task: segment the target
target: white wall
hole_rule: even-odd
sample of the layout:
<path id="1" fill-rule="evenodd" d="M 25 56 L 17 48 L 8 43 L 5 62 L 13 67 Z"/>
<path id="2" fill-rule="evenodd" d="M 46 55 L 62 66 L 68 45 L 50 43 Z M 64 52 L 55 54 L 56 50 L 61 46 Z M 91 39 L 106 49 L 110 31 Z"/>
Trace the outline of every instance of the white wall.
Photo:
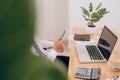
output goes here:
<path id="1" fill-rule="evenodd" d="M 103 26 L 102 27 L 105 25 L 109 27 L 113 27 L 116 28 L 120 33 L 120 8 L 119 10 L 120 4 L 120 0 L 69 0 L 69 25 L 70 29 L 72 27 L 84 27 L 86 26 L 86 22 L 83 18 L 82 15 L 82 11 L 80 7 L 85 7 L 87 8 L 89 4 L 89 2 L 92 2 L 94 7 L 95 6 L 96 6 L 100 3 L 98 2 L 102 2 L 103 7 L 107 8 L 108 12 L 109 11 L 111 12 L 107 14 L 100 20 L 101 21 L 95 24 L 99 27 Z"/>
<path id="2" fill-rule="evenodd" d="M 36 34 L 42 39 L 50 40 L 54 40 L 58 39 L 64 30 L 68 25 L 68 0 L 35 0 L 36 14 Z"/>
<path id="3" fill-rule="evenodd" d="M 113 27 L 117 29 L 120 33 L 120 28 L 119 30 L 120 25 L 119 20 L 120 22 L 120 11 L 119 6 L 120 0 L 35 0 L 36 12 L 36 33 L 41 39 L 54 40 L 58 39 L 61 34 L 65 28 L 69 26 L 69 28 L 74 27 L 85 27 L 87 22 L 86 22 L 82 16 L 82 11 L 80 7 L 82 6 L 84 7 L 88 7 L 90 1 L 91 2 L 92 2 L 94 6 L 98 5 L 99 2 L 101 2 L 103 3 L 103 7 L 107 8 L 110 12 L 101 19 L 100 22 L 96 23 L 97 27 L 103 27 L 105 25 L 109 27 Z"/>

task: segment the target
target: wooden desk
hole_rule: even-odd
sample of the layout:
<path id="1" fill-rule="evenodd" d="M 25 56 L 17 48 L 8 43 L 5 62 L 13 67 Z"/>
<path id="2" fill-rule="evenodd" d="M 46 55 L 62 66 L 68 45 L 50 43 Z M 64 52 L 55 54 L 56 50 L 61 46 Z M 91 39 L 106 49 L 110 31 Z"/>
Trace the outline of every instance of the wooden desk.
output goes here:
<path id="1" fill-rule="evenodd" d="M 75 47 L 75 43 L 73 42 L 71 43 L 70 50 L 70 59 L 68 72 L 68 76 L 69 80 L 81 80 L 83 79 L 74 78 L 75 72 L 77 68 L 77 67 L 81 67 L 96 68 L 101 68 L 101 79 L 99 80 L 105 80 L 107 78 L 113 78 L 113 76 L 120 76 L 120 72 L 114 72 L 111 70 L 109 64 L 110 66 L 110 60 L 113 58 L 119 59 L 120 61 L 120 37 L 117 32 L 113 32 L 118 36 L 118 40 L 116 44 L 114 49 L 113 50 L 112 54 L 108 62 L 106 63 L 80 63 L 78 59 L 77 53 Z M 82 28 L 74 28 L 73 30 L 73 34 L 81 32 L 79 33 L 85 33 L 85 30 Z M 97 41 L 98 41 L 100 34 L 99 35 L 97 31 L 96 34 L 92 35 L 91 34 L 91 38 Z"/>

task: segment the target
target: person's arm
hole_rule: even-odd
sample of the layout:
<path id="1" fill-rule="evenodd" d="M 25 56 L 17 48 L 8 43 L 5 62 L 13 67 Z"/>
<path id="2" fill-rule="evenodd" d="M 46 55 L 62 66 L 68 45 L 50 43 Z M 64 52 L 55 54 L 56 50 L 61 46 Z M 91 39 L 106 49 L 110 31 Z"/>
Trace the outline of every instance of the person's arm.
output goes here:
<path id="1" fill-rule="evenodd" d="M 48 53 L 47 54 L 46 56 L 49 60 L 54 61 L 55 60 L 58 53 L 53 49 Z"/>
<path id="2" fill-rule="evenodd" d="M 54 43 L 49 41 L 43 40 L 41 40 L 37 37 L 35 37 L 35 40 L 33 45 L 36 50 L 37 53 L 45 55 L 47 58 L 48 59 L 52 61 L 54 61 L 57 55 L 57 52 L 54 50 L 53 49 L 49 52 L 43 48 L 47 48 L 46 49 L 49 47 L 53 47 L 53 45 Z"/>
<path id="3" fill-rule="evenodd" d="M 43 49 L 44 48 L 44 45 L 50 45 L 51 43 L 49 41 L 43 41 L 43 40 L 41 40 L 38 37 L 35 38 L 35 42 L 41 51 L 41 52 L 40 51 L 37 51 L 39 53 L 40 52 L 41 55 L 41 52 L 42 52 L 49 60 L 54 61 L 58 53 L 63 51 L 64 50 L 64 40 L 59 40 L 59 41 L 57 41 L 54 43 L 54 45 L 51 45 L 51 46 L 53 46 L 53 49 L 49 52 Z M 44 44 L 44 45 L 43 45 Z M 46 48 L 47 48 L 47 47 Z"/>
<path id="4" fill-rule="evenodd" d="M 40 40 L 41 44 L 44 49 L 52 49 L 54 45 L 54 41 L 44 40 Z"/>
<path id="5" fill-rule="evenodd" d="M 60 53 L 64 51 L 64 44 L 65 40 L 59 40 L 58 42 L 57 40 L 54 44 L 53 48 L 47 56 L 49 60 L 50 59 L 52 61 L 54 61 L 58 53 Z"/>

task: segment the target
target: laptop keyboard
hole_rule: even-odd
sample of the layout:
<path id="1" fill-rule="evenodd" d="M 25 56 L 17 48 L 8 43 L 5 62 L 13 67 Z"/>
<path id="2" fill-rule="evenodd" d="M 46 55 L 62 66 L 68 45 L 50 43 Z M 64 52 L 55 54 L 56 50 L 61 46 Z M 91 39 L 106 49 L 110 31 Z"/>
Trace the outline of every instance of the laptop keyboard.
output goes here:
<path id="1" fill-rule="evenodd" d="M 93 60 L 103 60 L 103 59 L 100 53 L 96 47 L 97 46 L 86 46 L 87 49 L 90 57 L 92 61 Z"/>

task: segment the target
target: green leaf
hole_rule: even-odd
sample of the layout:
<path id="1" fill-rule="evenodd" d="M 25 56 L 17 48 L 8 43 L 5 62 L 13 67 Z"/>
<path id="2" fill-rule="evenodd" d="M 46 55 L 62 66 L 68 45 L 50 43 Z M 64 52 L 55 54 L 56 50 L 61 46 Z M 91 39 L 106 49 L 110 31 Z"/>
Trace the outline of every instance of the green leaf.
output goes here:
<path id="1" fill-rule="evenodd" d="M 100 2 L 96 9 L 97 10 L 102 6 L 102 2 L 101 4 Z"/>
<path id="2" fill-rule="evenodd" d="M 100 2 L 94 12 L 93 11 L 94 7 L 93 9 L 93 5 L 90 1 L 89 8 L 87 9 L 83 7 L 81 7 L 83 15 L 82 15 L 86 21 L 90 20 L 94 22 L 98 22 L 101 18 L 103 18 L 105 14 L 109 13 L 109 10 L 108 12 L 106 8 L 101 8 L 102 4 L 101 2 Z"/>
<path id="3" fill-rule="evenodd" d="M 82 15 L 86 21 L 89 20 L 85 17 L 87 16 Z"/>
<path id="4" fill-rule="evenodd" d="M 89 5 L 89 12 L 92 12 L 93 11 L 93 7 L 91 2 Z"/>
<path id="5" fill-rule="evenodd" d="M 106 14 L 110 12 L 105 10 L 107 9 L 105 8 L 103 8 L 98 11 L 96 12 L 99 13 L 100 16 L 104 16 Z"/>
<path id="6" fill-rule="evenodd" d="M 86 8 L 82 7 L 81 7 L 83 14 L 88 17 L 90 16 L 89 13 L 89 12 Z"/>
<path id="7" fill-rule="evenodd" d="M 91 17 L 92 21 L 97 22 L 98 22 L 100 18 L 99 19 L 99 14 L 97 12 L 93 12 L 95 13 L 91 14 Z"/>

